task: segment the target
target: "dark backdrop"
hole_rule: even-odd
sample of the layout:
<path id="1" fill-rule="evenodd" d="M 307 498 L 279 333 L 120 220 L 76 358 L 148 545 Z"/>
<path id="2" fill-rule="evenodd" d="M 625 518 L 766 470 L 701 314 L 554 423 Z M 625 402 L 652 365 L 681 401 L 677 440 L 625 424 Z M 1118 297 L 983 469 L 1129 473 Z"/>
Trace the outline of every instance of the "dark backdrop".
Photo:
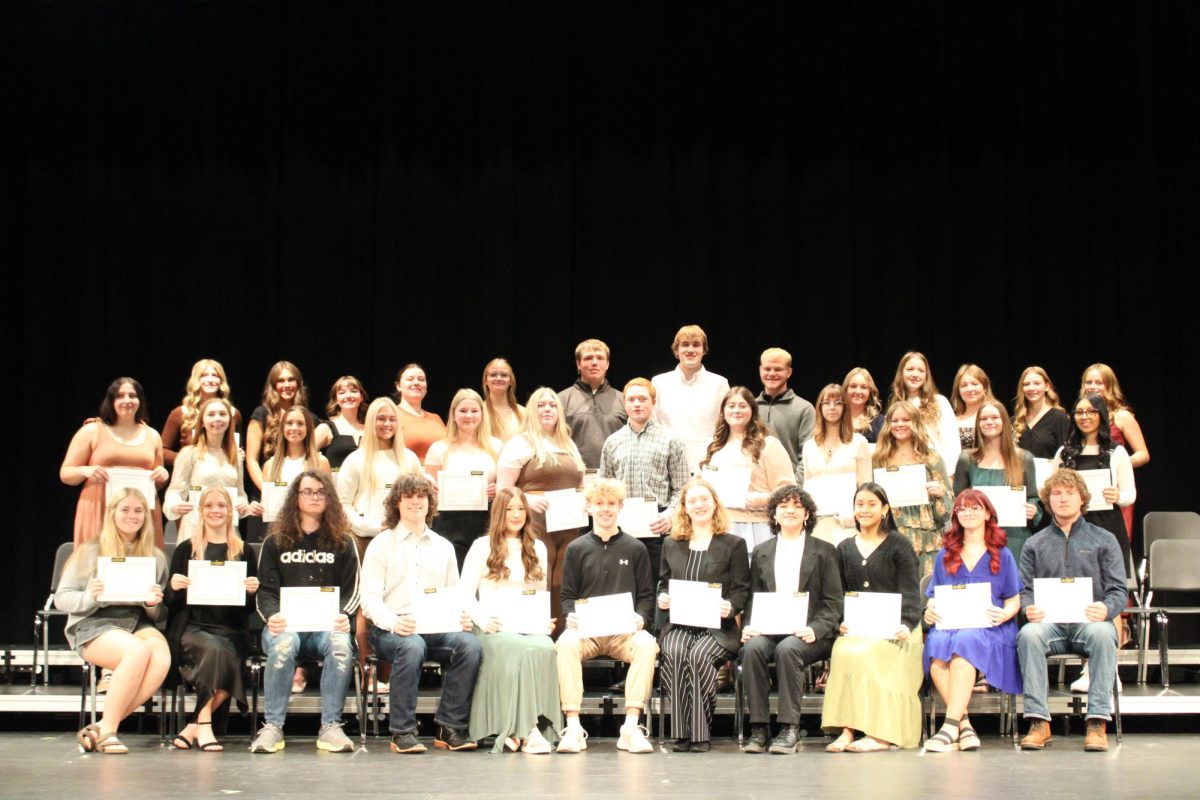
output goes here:
<path id="1" fill-rule="evenodd" d="M 543 382 L 561 388 L 573 378 L 573 344 L 594 335 L 612 345 L 615 382 L 672 368 L 668 344 L 680 323 L 700 322 L 712 338 L 711 369 L 756 387 L 758 351 L 779 344 L 796 354 L 795 388 L 806 397 L 860 363 L 886 384 L 905 348 L 926 350 L 945 394 L 959 362 L 979 362 L 1008 399 L 1025 364 L 1042 363 L 1070 397 L 1086 363 L 1113 364 L 1139 414 L 1154 460 L 1138 472 L 1139 511 L 1195 506 L 1192 409 L 1197 397 L 1192 276 L 1200 211 L 1200 20 L 1194 3 L 789 3 L 501 2 L 20 2 L 0 4 L 0 78 L 4 93 L 3 183 L 7 414 L 15 445 L 8 597 L 0 641 L 28 641 L 30 611 L 43 597 L 55 545 L 69 538 L 77 489 L 58 484 L 56 471 L 70 437 L 117 374 L 142 379 L 156 427 L 179 400 L 192 361 L 210 355 L 227 364 L 237 405 L 249 415 L 273 360 L 295 360 L 316 398 L 342 373 L 357 373 L 377 395 L 405 360 L 424 361 L 432 383 L 429 405 L 443 414 L 454 388 L 478 385 L 485 360 L 502 353 L 514 362 L 522 395 Z"/>

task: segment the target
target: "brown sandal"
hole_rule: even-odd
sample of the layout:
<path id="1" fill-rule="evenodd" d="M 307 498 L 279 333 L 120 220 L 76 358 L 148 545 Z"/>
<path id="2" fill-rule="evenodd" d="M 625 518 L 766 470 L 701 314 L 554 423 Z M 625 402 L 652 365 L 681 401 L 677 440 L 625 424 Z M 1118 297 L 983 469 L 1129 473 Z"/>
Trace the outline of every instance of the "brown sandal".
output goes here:
<path id="1" fill-rule="evenodd" d="M 97 748 L 97 742 L 100 732 L 99 726 L 93 723 L 86 726 L 78 731 L 76 735 L 77 742 L 83 752 L 95 752 Z"/>
<path id="2" fill-rule="evenodd" d="M 107 755 L 112 754 L 127 754 L 129 751 L 126 745 L 119 740 L 115 733 L 111 733 L 96 741 L 95 747 L 97 752 Z"/>

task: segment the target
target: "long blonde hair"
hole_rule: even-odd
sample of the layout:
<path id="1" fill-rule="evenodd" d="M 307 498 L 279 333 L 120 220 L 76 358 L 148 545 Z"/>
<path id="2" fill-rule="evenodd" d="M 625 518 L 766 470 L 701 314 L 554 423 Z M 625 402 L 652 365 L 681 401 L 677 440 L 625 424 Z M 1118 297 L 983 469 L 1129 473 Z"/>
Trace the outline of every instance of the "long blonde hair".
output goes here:
<path id="1" fill-rule="evenodd" d="M 985 371 L 977 365 L 972 363 L 968 363 L 960 366 L 955 376 L 950 398 L 951 405 L 957 415 L 963 415 L 967 413 L 967 405 L 960 392 L 960 385 L 965 376 L 974 377 L 981 385 L 983 390 L 983 396 L 980 404 L 994 399 L 990 380 Z"/>
<path id="2" fill-rule="evenodd" d="M 181 399 L 182 419 L 180 430 L 180 441 L 185 442 L 189 441 L 192 432 L 201 427 L 202 409 L 201 404 L 204 398 L 200 390 L 200 380 L 204 372 L 211 367 L 220 379 L 220 385 L 215 396 L 230 401 L 231 392 L 223 366 L 215 359 L 204 358 L 195 362 L 185 388 L 185 396 Z M 232 412 L 229 426 L 233 426 Z"/>
<path id="3" fill-rule="evenodd" d="M 113 498 L 107 505 L 101 530 L 98 536 L 98 555 L 116 557 L 123 556 L 140 557 L 156 555 L 156 532 L 152 510 L 146 498 L 139 489 L 129 487 L 115 490 Z M 142 504 L 145 511 L 144 521 L 132 545 L 127 546 L 122 539 L 115 522 L 115 512 L 120 503 L 131 496 Z"/>
<path id="4" fill-rule="evenodd" d="M 710 494 L 714 502 L 714 509 L 712 521 L 712 532 L 714 536 L 724 534 L 730 530 L 730 526 L 725 508 L 712 485 L 701 477 L 693 477 L 684 485 L 679 496 L 679 502 L 672 520 L 671 538 L 679 540 L 690 540 L 694 534 L 691 520 L 686 511 L 686 497 L 691 488 L 704 487 Z"/>
<path id="5" fill-rule="evenodd" d="M 203 518 L 203 508 L 206 497 L 215 492 L 221 492 L 229 505 L 229 514 L 225 525 L 227 542 L 227 560 L 239 560 L 244 548 L 243 542 L 233 521 L 234 513 L 234 501 L 228 488 L 219 486 L 210 486 L 202 491 L 198 503 L 201 522 L 199 529 L 191 539 L 193 560 L 203 560 L 206 547 L 208 543 L 207 537 L 209 526 Z"/>
<path id="6" fill-rule="evenodd" d="M 871 422 L 882 412 L 882 401 L 880 397 L 878 388 L 870 372 L 864 367 L 854 367 L 846 375 L 842 383 L 842 389 L 846 393 L 847 409 L 847 414 L 851 414 L 848 398 L 849 384 L 854 376 L 860 374 L 864 377 L 870 389 L 870 394 L 864 412 L 866 423 L 863 428 L 869 427 Z"/>
<path id="7" fill-rule="evenodd" d="M 889 409 L 900 401 L 908 401 L 916 412 L 915 420 L 930 428 L 936 428 L 940 418 L 940 410 L 935 402 L 938 392 L 927 357 L 919 351 L 908 351 L 900 360 L 893 381 Z M 908 391 L 903 376 L 906 364 L 915 357 L 923 362 L 926 370 L 926 378 L 918 394 L 919 407 L 908 399 Z"/>
<path id="8" fill-rule="evenodd" d="M 266 458 L 271 455 L 277 439 L 276 434 L 281 425 L 283 409 L 281 405 L 282 399 L 277 390 L 275 385 L 284 370 L 288 370 L 297 381 L 297 392 L 291 406 L 308 407 L 308 394 L 301 373 L 291 361 L 281 360 L 272 365 L 267 377 L 262 395 L 262 404 L 268 412 L 262 440 L 263 444 L 262 458 Z"/>
<path id="9" fill-rule="evenodd" d="M 497 357 L 488 362 L 483 370 L 482 383 L 482 389 L 485 400 L 485 411 L 490 415 L 489 430 L 491 435 L 501 439 L 505 439 L 505 432 L 501 428 L 501 423 L 499 415 L 495 413 L 491 393 L 487 384 L 488 373 L 495 366 L 503 365 L 508 371 L 509 381 L 505 396 L 505 401 L 507 405 L 516 415 L 519 425 L 524 426 L 526 414 L 525 409 L 517 402 L 515 373 L 510 363 L 504 357 Z"/>
<path id="10" fill-rule="evenodd" d="M 1107 365 L 1103 363 L 1094 363 L 1086 368 L 1081 375 L 1079 396 L 1083 397 L 1095 391 L 1086 390 L 1084 386 L 1088 372 L 1097 371 L 1101 378 L 1104 386 L 1102 394 L 1108 406 L 1110 413 L 1122 410 L 1133 411 L 1122 391 L 1114 371 Z"/>
<path id="11" fill-rule="evenodd" d="M 1036 373 L 1041 377 L 1046 385 L 1044 400 L 1047 408 L 1062 408 L 1060 399 L 1046 370 L 1038 365 L 1031 365 L 1022 372 L 1018 381 L 1016 393 L 1014 400 L 1013 426 L 1015 434 L 1018 438 L 1028 429 L 1029 406 L 1023 388 L 1024 382 L 1031 373 Z"/>
<path id="12" fill-rule="evenodd" d="M 481 410 L 481 421 L 474 435 L 474 444 L 489 455 L 493 462 L 497 460 L 497 455 L 492 444 L 492 424 L 488 407 L 481 396 L 473 390 L 468 388 L 464 388 L 457 391 L 451 402 L 446 422 L 447 434 L 443 440 L 449 449 L 457 444 L 459 429 L 455 419 L 455 412 L 462 402 L 470 400 L 476 402 Z"/>
<path id="13" fill-rule="evenodd" d="M 922 424 L 916 408 L 910 401 L 902 400 L 891 403 L 885 414 L 884 422 L 878 437 L 876 449 L 871 461 L 874 467 L 892 467 L 891 460 L 898 448 L 897 444 L 891 433 L 891 418 L 896 411 L 900 410 L 905 412 L 910 416 L 913 445 L 917 458 L 923 463 L 928 462 L 933 452 L 927 432 Z"/>
<path id="14" fill-rule="evenodd" d="M 554 460 L 551 450 L 546 447 L 544 439 L 549 438 L 571 457 L 581 471 L 586 469 L 577 447 L 571 438 L 560 401 L 556 392 L 548 387 L 539 387 L 532 392 L 526 404 L 527 413 L 522 428 L 522 434 L 527 440 L 533 452 L 533 463 L 538 467 L 545 467 Z M 555 402 L 558 412 L 554 431 L 548 435 L 544 430 L 538 418 L 537 409 L 538 403 L 547 398 Z"/>
<path id="15" fill-rule="evenodd" d="M 374 463 L 377 454 L 388 452 L 392 453 L 396 464 L 403 473 L 408 471 L 404 433 L 399 423 L 399 411 L 396 405 L 390 398 L 380 397 L 371 402 L 368 408 L 362 437 L 359 449 L 362 453 L 362 459 L 364 473 L 360 481 L 358 495 L 350 500 L 354 504 L 365 492 L 367 497 L 373 497 L 376 490 Z M 383 450 L 376 431 L 376 421 L 380 411 L 389 407 L 396 417 L 396 428 L 390 448 Z"/>
<path id="16" fill-rule="evenodd" d="M 320 466 L 315 435 L 316 420 L 314 416 L 306 407 L 295 405 L 281 415 L 274 442 L 273 454 L 264 466 L 263 471 L 268 481 L 275 482 L 280 480 L 284 463 L 287 457 L 287 446 L 284 434 L 287 418 L 294 413 L 302 414 L 306 427 L 304 442 L 304 466 L 306 470 L 319 470 Z"/>

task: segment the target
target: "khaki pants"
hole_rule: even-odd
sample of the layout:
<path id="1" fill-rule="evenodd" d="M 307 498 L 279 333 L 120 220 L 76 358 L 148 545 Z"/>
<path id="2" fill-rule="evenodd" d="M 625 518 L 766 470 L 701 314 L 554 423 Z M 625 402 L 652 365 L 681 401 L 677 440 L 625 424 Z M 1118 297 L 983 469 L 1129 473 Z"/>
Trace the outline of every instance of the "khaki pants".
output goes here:
<path id="1" fill-rule="evenodd" d="M 630 665 L 626 678 L 626 708 L 644 709 L 652 688 L 655 659 L 659 649 L 655 638 L 644 630 L 631 634 L 592 638 L 580 638 L 576 630 L 566 629 L 556 642 L 558 675 L 561 705 L 564 712 L 579 712 L 583 694 L 582 662 L 602 656 L 618 659 Z"/>

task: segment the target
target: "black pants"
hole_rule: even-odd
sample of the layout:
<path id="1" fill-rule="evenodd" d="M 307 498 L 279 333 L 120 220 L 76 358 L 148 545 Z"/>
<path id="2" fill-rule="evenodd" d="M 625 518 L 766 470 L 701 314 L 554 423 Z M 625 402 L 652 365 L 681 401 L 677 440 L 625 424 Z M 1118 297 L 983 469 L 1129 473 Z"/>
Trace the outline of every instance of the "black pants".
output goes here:
<path id="1" fill-rule="evenodd" d="M 806 665 L 830 658 L 834 640 L 830 638 L 820 639 L 810 644 L 795 636 L 780 636 L 758 635 L 744 644 L 741 653 L 744 683 L 749 700 L 751 724 L 766 724 L 770 722 L 769 700 L 770 682 L 769 663 L 774 657 L 779 691 L 778 724 L 799 725 Z"/>

